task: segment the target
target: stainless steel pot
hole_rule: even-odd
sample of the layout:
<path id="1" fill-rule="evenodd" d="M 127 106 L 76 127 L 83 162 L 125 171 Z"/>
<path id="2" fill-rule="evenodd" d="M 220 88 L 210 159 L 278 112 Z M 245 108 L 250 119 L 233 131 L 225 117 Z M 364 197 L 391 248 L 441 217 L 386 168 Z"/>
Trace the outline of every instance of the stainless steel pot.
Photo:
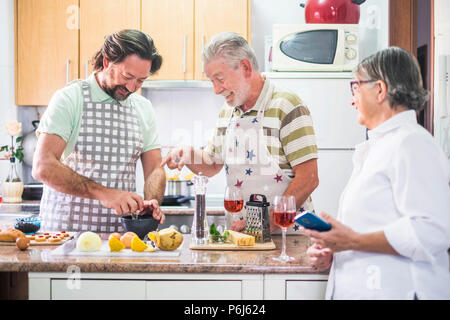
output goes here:
<path id="1" fill-rule="evenodd" d="M 170 196 L 183 196 L 190 197 L 191 195 L 191 186 L 194 184 L 189 180 L 167 180 L 166 183 L 165 195 Z"/>
<path id="2" fill-rule="evenodd" d="M 165 193 L 164 198 L 162 204 L 163 206 L 168 205 L 166 206 L 180 205 L 188 201 L 196 199 L 191 195 L 191 186 L 194 184 L 189 180 L 167 180 Z"/>

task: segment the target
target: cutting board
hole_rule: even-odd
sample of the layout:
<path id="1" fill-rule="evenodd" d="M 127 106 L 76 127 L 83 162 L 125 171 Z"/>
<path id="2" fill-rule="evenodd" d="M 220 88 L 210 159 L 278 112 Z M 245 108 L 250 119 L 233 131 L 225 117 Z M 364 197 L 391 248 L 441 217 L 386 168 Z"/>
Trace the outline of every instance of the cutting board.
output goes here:
<path id="1" fill-rule="evenodd" d="M 67 232 L 69 235 L 69 237 L 65 237 L 65 238 L 58 242 L 41 241 L 41 242 L 33 240 L 30 240 L 30 246 L 43 246 L 56 245 L 60 245 L 65 243 L 71 239 L 73 238 L 76 233 L 77 232 Z M 0 245 L 11 246 L 16 246 L 16 243 L 13 241 L 0 241 Z M 48 232 L 51 236 L 56 234 L 60 232 Z M 45 233 L 36 233 L 36 235 L 42 235 Z"/>
<path id="2" fill-rule="evenodd" d="M 51 251 L 51 255 L 77 256 L 100 257 L 176 257 L 180 255 L 183 244 L 180 247 L 173 251 L 164 251 L 157 248 L 155 252 L 136 252 L 129 249 L 124 249 L 120 251 L 116 252 L 111 252 L 107 240 L 102 240 L 102 246 L 99 251 L 89 252 L 82 252 L 76 249 L 75 243 L 69 243 L 62 245 Z M 69 245 L 73 248 L 68 249 Z M 75 239 L 72 241 L 76 241 Z"/>
<path id="3" fill-rule="evenodd" d="M 203 245 L 196 245 L 192 244 L 190 245 L 190 249 L 195 250 L 223 250 L 246 251 L 254 251 L 273 250 L 277 248 L 272 240 L 270 242 L 260 243 L 255 243 L 255 245 L 251 246 L 238 246 L 233 243 L 210 243 Z"/>

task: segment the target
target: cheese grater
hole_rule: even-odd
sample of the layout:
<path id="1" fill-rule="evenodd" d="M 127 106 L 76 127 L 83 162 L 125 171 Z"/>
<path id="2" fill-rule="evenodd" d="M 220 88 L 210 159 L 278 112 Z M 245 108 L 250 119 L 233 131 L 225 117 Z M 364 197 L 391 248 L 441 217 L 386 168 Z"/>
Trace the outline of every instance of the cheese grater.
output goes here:
<path id="1" fill-rule="evenodd" d="M 269 209 L 270 203 L 266 201 L 266 196 L 259 194 L 251 194 L 249 201 L 246 202 L 246 220 L 245 233 L 254 236 L 256 242 L 261 243 L 271 241 L 270 228 L 270 224 Z"/>

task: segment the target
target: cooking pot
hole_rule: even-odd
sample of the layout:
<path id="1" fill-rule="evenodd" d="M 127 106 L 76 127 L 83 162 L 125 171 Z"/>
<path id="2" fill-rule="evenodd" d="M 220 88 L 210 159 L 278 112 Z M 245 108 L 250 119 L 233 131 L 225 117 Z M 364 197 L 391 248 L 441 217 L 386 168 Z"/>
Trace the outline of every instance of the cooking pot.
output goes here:
<path id="1" fill-rule="evenodd" d="M 196 199 L 191 195 L 191 187 L 193 184 L 191 180 L 166 180 L 166 187 L 163 201 L 161 205 L 179 205 L 184 203 L 190 200 Z"/>
<path id="2" fill-rule="evenodd" d="M 366 1 L 364 0 L 309 0 L 304 4 L 300 5 L 305 8 L 305 19 L 306 23 L 335 24 L 358 24 L 360 17 L 360 5 Z"/>
<path id="3" fill-rule="evenodd" d="M 37 129 L 40 122 L 39 120 L 35 120 L 31 122 L 34 128 L 34 129 L 26 135 L 23 139 L 22 144 L 24 157 L 23 159 L 24 163 L 28 165 L 28 166 L 32 166 L 34 153 L 37 143 L 36 129 Z"/>

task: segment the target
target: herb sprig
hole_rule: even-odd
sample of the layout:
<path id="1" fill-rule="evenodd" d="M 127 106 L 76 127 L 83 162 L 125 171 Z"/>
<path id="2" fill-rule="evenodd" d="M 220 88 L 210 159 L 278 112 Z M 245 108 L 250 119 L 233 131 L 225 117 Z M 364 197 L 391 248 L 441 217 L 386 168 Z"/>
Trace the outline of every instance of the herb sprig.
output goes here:
<path id="1" fill-rule="evenodd" d="M 214 242 L 224 242 L 228 239 L 229 233 L 230 232 L 226 231 L 222 234 L 217 230 L 215 224 L 211 224 L 209 232 L 210 234 L 210 239 Z"/>

